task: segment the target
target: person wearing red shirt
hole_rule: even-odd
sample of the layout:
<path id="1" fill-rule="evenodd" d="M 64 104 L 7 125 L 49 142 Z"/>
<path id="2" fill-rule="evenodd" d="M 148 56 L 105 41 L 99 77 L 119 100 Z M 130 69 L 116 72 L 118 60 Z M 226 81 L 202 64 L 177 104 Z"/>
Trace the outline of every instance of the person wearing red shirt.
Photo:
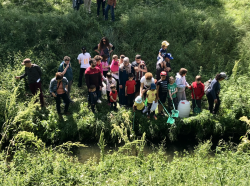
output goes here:
<path id="1" fill-rule="evenodd" d="M 117 94 L 118 94 L 116 89 L 116 85 L 115 84 L 111 84 L 110 88 L 111 88 L 110 96 L 111 108 L 111 109 L 115 109 L 113 110 L 117 111 Z"/>
<path id="2" fill-rule="evenodd" d="M 201 109 L 201 100 L 204 95 L 204 85 L 201 81 L 201 76 L 196 76 L 195 80 L 196 81 L 192 83 L 190 87 L 189 85 L 189 89 L 191 90 L 192 101 L 193 109 L 194 111 L 195 105 L 195 99 L 196 101 L 197 106 Z M 195 93 L 195 97 L 194 95 Z"/>
<path id="3" fill-rule="evenodd" d="M 102 58 L 101 56 L 97 55 L 93 58 L 96 60 L 96 67 L 98 67 L 99 68 L 102 75 L 103 75 L 103 70 L 101 62 Z"/>
<path id="4" fill-rule="evenodd" d="M 134 102 L 136 83 L 134 79 L 133 81 L 134 76 L 131 72 L 128 76 L 129 80 L 127 82 L 126 80 L 125 89 L 125 95 L 127 98 L 127 103 L 128 107 L 133 107 L 133 102 Z"/>

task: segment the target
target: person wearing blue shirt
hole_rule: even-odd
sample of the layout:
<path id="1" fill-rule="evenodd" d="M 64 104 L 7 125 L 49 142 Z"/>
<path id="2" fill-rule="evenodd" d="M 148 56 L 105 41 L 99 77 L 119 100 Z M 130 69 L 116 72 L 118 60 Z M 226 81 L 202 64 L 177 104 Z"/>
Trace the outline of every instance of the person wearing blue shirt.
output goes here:
<path id="1" fill-rule="evenodd" d="M 169 45 L 170 44 L 166 41 L 163 41 L 162 44 L 162 46 L 160 50 L 159 49 L 159 53 L 157 59 L 158 60 L 162 58 L 164 58 L 167 53 L 167 48 Z"/>

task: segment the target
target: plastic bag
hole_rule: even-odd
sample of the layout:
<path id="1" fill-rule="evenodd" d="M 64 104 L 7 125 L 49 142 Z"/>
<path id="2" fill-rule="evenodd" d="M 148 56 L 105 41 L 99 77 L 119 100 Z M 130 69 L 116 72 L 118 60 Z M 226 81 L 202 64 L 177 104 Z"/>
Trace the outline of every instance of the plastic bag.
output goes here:
<path id="1" fill-rule="evenodd" d="M 148 107 L 146 105 L 144 109 L 142 112 L 145 113 L 148 111 Z"/>
<path id="2" fill-rule="evenodd" d="M 106 85 L 103 81 L 102 83 L 103 87 L 102 88 L 102 94 L 105 95 L 106 93 Z"/>
<path id="3" fill-rule="evenodd" d="M 153 101 L 150 111 L 152 112 L 155 111 L 158 105 L 158 102 Z"/>

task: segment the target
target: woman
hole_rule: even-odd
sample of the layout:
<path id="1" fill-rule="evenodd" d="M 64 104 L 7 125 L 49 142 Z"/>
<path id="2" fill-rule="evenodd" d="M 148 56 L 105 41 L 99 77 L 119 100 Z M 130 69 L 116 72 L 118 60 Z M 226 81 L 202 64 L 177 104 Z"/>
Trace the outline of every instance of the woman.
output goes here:
<path id="1" fill-rule="evenodd" d="M 122 64 L 125 57 L 125 55 L 120 55 L 119 64 L 119 66 Z"/>
<path id="2" fill-rule="evenodd" d="M 144 94 L 144 98 L 146 94 L 145 93 L 150 89 L 152 82 L 153 84 L 155 83 L 154 80 L 152 73 L 148 72 L 141 78 L 140 84 L 141 82 L 140 91 L 140 96 L 142 97 Z"/>
<path id="3" fill-rule="evenodd" d="M 169 81 L 169 72 L 171 72 L 171 67 L 170 60 L 174 59 L 171 55 L 171 53 L 167 53 L 164 57 L 164 62 L 162 57 L 160 60 L 159 59 L 156 65 L 156 77 L 157 81 L 161 79 L 160 73 L 163 71 L 165 71 L 167 74 L 166 79 L 168 83 Z"/>
<path id="4" fill-rule="evenodd" d="M 219 109 L 220 103 L 219 95 L 220 91 L 220 81 L 224 81 L 222 80 L 227 79 L 227 75 L 223 72 L 219 73 L 221 74 L 217 74 L 215 78 L 213 79 L 206 92 L 206 95 L 208 100 L 210 113 L 216 114 Z M 215 106 L 214 108 L 214 104 L 215 102 Z"/>
<path id="5" fill-rule="evenodd" d="M 77 58 L 80 65 L 80 73 L 79 78 L 78 87 L 81 87 L 82 86 L 82 82 L 83 74 L 84 74 L 86 69 L 90 66 L 89 63 L 89 61 L 91 58 L 90 54 L 87 51 L 86 53 L 86 48 L 84 47 L 82 47 L 82 53 L 78 55 L 78 57 Z"/>
<path id="6" fill-rule="evenodd" d="M 104 54 L 106 54 L 108 57 L 108 64 L 110 60 L 110 55 L 113 51 L 115 48 L 110 42 L 109 44 L 109 40 L 105 37 L 103 37 L 100 42 L 94 49 L 97 53 L 102 56 Z"/>
<path id="7" fill-rule="evenodd" d="M 176 83 L 178 89 L 177 96 L 177 103 L 180 104 L 178 103 L 182 100 L 186 100 L 185 88 L 190 86 L 189 85 L 187 82 L 185 77 L 188 71 L 187 69 L 183 68 L 181 68 L 179 72 L 179 73 L 176 74 L 176 79 L 175 83 Z"/>
<path id="8" fill-rule="evenodd" d="M 61 98 L 62 98 L 65 104 L 64 114 L 67 115 L 71 114 L 68 111 L 70 101 L 67 95 L 68 85 L 68 81 L 61 72 L 57 72 L 55 77 L 51 80 L 49 89 L 51 94 L 55 98 L 57 111 L 60 118 L 62 118 L 61 110 L 60 106 L 61 102 Z"/>
<path id="9" fill-rule="evenodd" d="M 120 65 L 119 70 L 119 104 L 122 105 L 127 105 L 127 100 L 125 94 L 125 86 L 126 82 L 128 79 L 128 74 L 131 73 L 131 64 L 129 62 L 129 58 L 127 57 L 125 57 L 123 61 L 123 64 Z"/>

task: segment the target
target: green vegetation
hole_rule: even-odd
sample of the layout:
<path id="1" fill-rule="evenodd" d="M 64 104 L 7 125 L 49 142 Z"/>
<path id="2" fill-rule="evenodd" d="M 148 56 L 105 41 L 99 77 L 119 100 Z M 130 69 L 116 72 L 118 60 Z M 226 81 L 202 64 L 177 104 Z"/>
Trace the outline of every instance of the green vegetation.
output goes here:
<path id="1" fill-rule="evenodd" d="M 146 139 L 155 140 L 162 140 L 166 138 L 172 141 L 176 140 L 183 135 L 188 135 L 200 140 L 236 133 L 245 135 L 249 122 L 246 118 L 240 119 L 244 116 L 250 117 L 249 69 L 250 25 L 250 2 L 246 0 L 237 1 L 229 0 L 119 0 L 115 11 L 116 21 L 113 23 L 109 21 L 105 22 L 95 16 L 96 5 L 94 0 L 92 4 L 92 15 L 86 14 L 82 5 L 79 11 L 74 11 L 70 0 L 0 0 L 0 73 L 0 105 L 1 149 L 5 149 L 0 158 L 1 185 L 71 185 L 96 184 L 108 185 L 152 185 L 169 183 L 169 185 L 204 185 L 208 184 L 217 185 L 248 185 L 248 167 L 249 157 L 246 150 L 250 148 L 247 133 L 237 150 L 231 147 L 218 146 L 214 156 L 210 156 L 211 143 L 207 142 L 197 148 L 193 155 L 189 155 L 184 152 L 181 158 L 176 156 L 171 164 L 161 149 L 146 157 L 140 152 L 137 157 L 130 154 L 132 148 L 142 149 Z M 160 118 L 156 121 L 150 121 L 136 112 L 135 127 L 135 134 L 132 130 L 132 111 L 121 108 L 117 113 L 111 112 L 105 103 L 98 105 L 98 113 L 94 115 L 87 107 L 86 89 L 78 89 L 76 85 L 78 80 L 79 66 L 76 59 L 82 46 L 86 46 L 92 57 L 96 54 L 93 49 L 102 36 L 106 36 L 116 48 L 114 53 L 127 55 L 132 62 L 136 54 L 141 54 L 146 62 L 149 70 L 154 73 L 155 69 L 156 58 L 162 41 L 167 40 L 170 44 L 168 50 L 173 56 L 171 76 L 175 74 L 182 66 L 189 70 L 187 78 L 188 82 L 192 82 L 197 74 L 202 75 L 204 81 L 214 77 L 217 72 L 224 71 L 230 75 L 230 80 L 222 82 L 222 90 L 220 94 L 222 103 L 218 116 L 213 116 L 204 109 L 200 115 L 182 119 L 177 119 L 175 125 L 168 125 L 165 118 Z M 71 95 L 76 103 L 69 106 L 73 116 L 64 117 L 64 121 L 59 121 L 56 112 L 54 99 L 48 93 L 49 81 L 55 74 L 60 63 L 65 55 L 70 55 L 74 73 L 74 85 Z M 42 68 L 43 76 L 42 81 L 48 107 L 42 111 L 28 93 L 28 89 L 26 81 L 17 81 L 14 77 L 23 73 L 25 68 L 21 65 L 22 60 L 28 57 Z M 68 156 L 61 152 L 63 146 L 59 147 L 60 151 L 45 146 L 62 144 L 68 141 L 78 142 L 97 141 L 101 135 L 99 143 L 102 150 L 102 157 L 99 165 L 94 158 L 84 164 L 79 164 L 77 159 Z M 105 142 L 124 141 L 127 145 L 112 155 L 103 153 Z M 6 154 L 11 154 L 15 152 L 12 162 L 6 167 Z M 145 136 L 141 140 L 137 140 L 136 135 Z M 204 99 L 203 108 L 207 106 Z M 127 154 L 122 153 L 126 147 Z"/>

